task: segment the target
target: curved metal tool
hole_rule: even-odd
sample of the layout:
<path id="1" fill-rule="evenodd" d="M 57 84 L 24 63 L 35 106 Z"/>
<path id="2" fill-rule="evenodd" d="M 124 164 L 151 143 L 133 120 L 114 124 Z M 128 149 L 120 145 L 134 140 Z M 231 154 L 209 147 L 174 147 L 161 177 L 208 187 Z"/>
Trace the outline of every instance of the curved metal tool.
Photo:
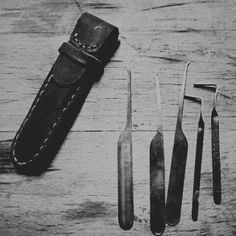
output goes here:
<path id="1" fill-rule="evenodd" d="M 218 114 L 216 110 L 216 106 L 217 100 L 218 89 L 216 84 L 194 84 L 194 87 L 199 88 L 204 88 L 212 90 L 215 92 L 214 96 L 212 113 L 211 114 L 211 122 L 212 142 L 212 158 L 213 178 L 213 197 L 215 204 L 221 204 L 221 177 L 220 156 L 220 152 L 219 131 L 219 119 Z"/>
<path id="2" fill-rule="evenodd" d="M 162 117 L 161 110 L 161 99 L 160 94 L 159 81 L 156 73 L 155 80 L 156 78 L 157 113 L 158 117 L 157 122 L 157 132 L 151 142 L 150 147 L 150 224 L 151 230 L 154 235 L 162 235 L 165 229 L 165 174 L 164 155 L 163 132 L 161 117 Z"/>
<path id="3" fill-rule="evenodd" d="M 126 126 L 124 130 L 121 134 L 118 141 L 118 212 L 119 224 L 122 229 L 127 230 L 132 228 L 134 219 L 133 198 L 133 185 L 132 162 L 132 113 L 131 90 L 131 73 L 132 72 L 128 71 L 128 93 L 127 116 L 127 121 Z"/>
<path id="4" fill-rule="evenodd" d="M 169 181 L 168 191 L 166 207 L 167 221 L 168 225 L 173 226 L 179 223 L 181 212 L 182 198 L 183 192 L 185 173 L 187 155 L 188 145 L 187 140 L 183 132 L 182 127 L 183 108 L 184 104 L 184 97 L 186 84 L 188 67 L 190 63 L 189 61 L 186 65 L 185 70 L 184 76 L 182 84 L 182 88 L 179 103 L 179 107 L 178 111 L 176 127 L 172 157 L 172 161 L 171 166 Z"/>
<path id="5" fill-rule="evenodd" d="M 196 152 L 195 162 L 194 179 L 193 189 L 192 206 L 192 219 L 193 221 L 197 221 L 198 220 L 199 202 L 198 200 L 200 192 L 200 187 L 201 171 L 202 159 L 202 155 L 204 136 L 204 126 L 205 128 L 203 117 L 203 100 L 199 97 L 194 97 L 185 95 L 185 97 L 186 99 L 191 100 L 200 104 L 200 115 L 198 125 L 197 137 Z"/>

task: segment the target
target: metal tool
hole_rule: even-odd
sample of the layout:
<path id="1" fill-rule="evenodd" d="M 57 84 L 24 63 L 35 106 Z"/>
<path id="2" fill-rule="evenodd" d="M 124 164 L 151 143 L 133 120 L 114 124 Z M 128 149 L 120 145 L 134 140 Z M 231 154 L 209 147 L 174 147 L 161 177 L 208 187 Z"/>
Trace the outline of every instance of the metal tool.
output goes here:
<path id="1" fill-rule="evenodd" d="M 203 100 L 199 97 L 194 97 L 186 95 L 185 96 L 186 99 L 191 100 L 200 104 L 200 115 L 198 125 L 197 137 L 196 150 L 195 164 L 194 177 L 193 191 L 192 204 L 192 220 L 197 222 L 198 218 L 199 206 L 199 200 L 198 202 L 200 191 L 200 187 L 201 171 L 202 159 L 202 155 L 204 136 L 204 128 L 205 126 L 203 116 Z"/>
<path id="2" fill-rule="evenodd" d="M 163 130 L 162 123 L 161 102 L 159 80 L 156 73 L 155 77 L 156 81 L 156 87 L 157 109 L 157 113 L 158 117 L 157 122 L 157 130 L 156 134 L 152 140 L 150 146 L 150 224 L 151 230 L 154 235 L 162 235 L 165 229 L 165 174 L 164 155 L 164 151 Z"/>
<path id="3" fill-rule="evenodd" d="M 127 230 L 132 228 L 134 219 L 133 198 L 133 184 L 132 161 L 132 113 L 131 90 L 131 73 L 129 69 L 128 74 L 128 93 L 127 116 L 127 121 L 126 126 L 124 130 L 121 134 L 118 141 L 118 212 L 119 224 L 122 229 Z"/>
<path id="4" fill-rule="evenodd" d="M 220 156 L 220 152 L 219 131 L 219 119 L 218 114 L 216 110 L 216 106 L 217 100 L 218 89 L 216 84 L 194 84 L 194 87 L 199 88 L 204 88 L 212 90 L 215 92 L 214 96 L 212 113 L 211 114 L 211 122 L 212 142 L 212 158 L 213 178 L 213 197 L 215 204 L 221 204 L 221 177 Z"/>
<path id="5" fill-rule="evenodd" d="M 182 129 L 182 119 L 183 115 L 184 97 L 186 84 L 188 67 L 191 62 L 187 62 L 185 69 L 182 85 L 181 93 L 179 102 L 179 106 L 177 118 L 176 128 L 173 148 L 171 168 L 170 173 L 168 190 L 166 208 L 166 213 L 167 217 L 166 220 L 169 226 L 173 226 L 179 223 L 181 212 L 182 198 L 183 192 L 185 173 L 187 154 L 188 147 L 188 143 Z"/>

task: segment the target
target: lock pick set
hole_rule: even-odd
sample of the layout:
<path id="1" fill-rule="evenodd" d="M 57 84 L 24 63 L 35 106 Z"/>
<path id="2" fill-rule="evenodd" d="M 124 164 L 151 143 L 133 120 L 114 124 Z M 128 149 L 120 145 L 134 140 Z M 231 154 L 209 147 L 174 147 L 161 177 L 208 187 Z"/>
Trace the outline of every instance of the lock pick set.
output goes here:
<path id="1" fill-rule="evenodd" d="M 162 235 L 165 230 L 165 225 L 174 226 L 178 224 L 180 220 L 183 195 L 184 184 L 188 147 L 188 142 L 182 128 L 182 123 L 184 107 L 184 99 L 190 100 L 199 104 L 199 118 L 197 130 L 196 152 L 194 172 L 192 202 L 192 209 L 191 213 L 193 222 L 198 220 L 201 171 L 204 137 L 204 132 L 205 126 L 203 112 L 203 98 L 185 94 L 188 68 L 191 62 L 187 62 L 185 68 L 179 101 L 171 163 L 168 189 L 166 200 L 165 197 L 165 170 L 164 141 L 162 120 L 161 97 L 158 74 L 155 74 L 156 93 L 157 123 L 156 133 L 150 144 L 150 229 L 154 235 Z M 131 82 L 131 71 L 128 71 L 128 91 L 127 122 L 124 130 L 121 134 L 118 141 L 118 215 L 120 227 L 125 230 L 132 228 L 134 220 L 133 178 L 132 169 L 132 109 L 131 105 L 132 101 Z M 218 206 L 221 202 L 221 179 L 220 156 L 219 119 L 216 108 L 218 89 L 216 84 L 193 84 L 195 88 L 208 89 L 215 92 L 211 117 L 212 162 L 213 184 L 213 200 Z"/>

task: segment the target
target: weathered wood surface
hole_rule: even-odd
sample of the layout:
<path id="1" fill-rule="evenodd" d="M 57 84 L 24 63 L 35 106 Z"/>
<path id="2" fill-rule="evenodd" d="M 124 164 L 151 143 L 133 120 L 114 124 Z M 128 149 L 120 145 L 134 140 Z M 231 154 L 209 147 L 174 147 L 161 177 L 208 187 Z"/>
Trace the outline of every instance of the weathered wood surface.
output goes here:
<path id="1" fill-rule="evenodd" d="M 236 2 L 232 0 L 225 1 L 219 0 L 209 1 L 187 0 L 111 1 L 16 0 L 0 1 L 0 141 L 0 235 L 52 235 L 56 234 L 87 235 L 151 235 L 149 227 L 149 144 L 155 133 L 156 123 L 154 71 L 159 73 L 162 95 L 166 174 L 166 190 L 167 188 L 179 94 L 185 62 L 189 59 L 192 63 L 188 71 L 187 93 L 204 97 L 205 130 L 199 216 L 199 222 L 193 223 L 191 219 L 191 204 L 198 115 L 198 105 L 185 101 L 183 127 L 189 143 L 181 222 L 175 228 L 167 227 L 164 235 L 236 235 L 236 146 L 236 95 L 236 41 Z M 38 90 L 57 56 L 57 50 L 63 41 L 67 41 L 78 17 L 85 10 L 119 27 L 121 44 L 118 50 L 105 70 L 104 76 L 92 89 L 81 112 L 49 171 L 40 177 L 29 177 L 17 175 L 8 162 L 8 155 L 10 142 L 27 112 Z M 117 139 L 125 125 L 126 113 L 126 66 L 132 69 L 133 107 L 133 145 L 135 224 L 131 231 L 125 232 L 119 228 L 117 214 Z M 218 111 L 220 119 L 220 144 L 222 175 L 222 203 L 219 207 L 213 204 L 212 191 L 212 173 L 210 129 L 210 114 L 213 98 L 213 92 L 192 88 L 194 82 L 216 82 L 222 93 L 230 98 L 218 95 Z"/>

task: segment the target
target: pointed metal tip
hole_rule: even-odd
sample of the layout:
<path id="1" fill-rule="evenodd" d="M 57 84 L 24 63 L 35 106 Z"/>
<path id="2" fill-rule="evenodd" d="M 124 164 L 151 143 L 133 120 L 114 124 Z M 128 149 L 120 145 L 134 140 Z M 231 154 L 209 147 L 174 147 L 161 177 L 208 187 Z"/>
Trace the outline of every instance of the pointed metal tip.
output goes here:
<path id="1" fill-rule="evenodd" d="M 185 66 L 184 77 L 186 80 L 189 64 L 190 66 L 190 61 L 188 61 Z"/>
<path id="2" fill-rule="evenodd" d="M 185 66 L 185 70 L 186 72 L 190 64 L 190 60 L 189 62 L 188 60 Z"/>
<path id="3" fill-rule="evenodd" d="M 196 88 L 200 88 L 207 89 L 212 91 L 213 90 L 215 94 L 214 96 L 213 107 L 215 107 L 217 102 L 218 89 L 217 84 L 211 83 L 195 83 L 194 86 Z"/>
<path id="4" fill-rule="evenodd" d="M 184 95 L 184 98 L 198 103 L 201 104 L 202 104 L 203 100 L 201 97 L 186 95 Z"/>
<path id="5" fill-rule="evenodd" d="M 157 86 L 159 83 L 159 79 L 157 71 L 154 75 L 155 81 Z"/>
<path id="6" fill-rule="evenodd" d="M 129 69 L 127 69 L 128 85 L 128 90 L 130 94 L 128 95 L 131 96 L 131 70 Z"/>
<path id="7" fill-rule="evenodd" d="M 162 118 L 161 105 L 161 101 L 160 86 L 158 75 L 158 73 L 155 73 L 154 78 L 155 78 L 156 94 L 157 114 L 159 118 L 158 121 L 158 128 L 162 129 Z"/>
<path id="8" fill-rule="evenodd" d="M 217 85 L 213 83 L 194 83 L 194 87 L 199 88 L 214 89 L 216 92 L 217 88 Z"/>
<path id="9" fill-rule="evenodd" d="M 200 97 L 196 96 L 184 95 L 184 98 L 190 100 L 194 102 L 196 102 L 200 104 L 200 112 L 203 113 L 203 99 Z"/>
<path id="10" fill-rule="evenodd" d="M 130 76 L 131 78 L 131 72 L 130 68 L 127 68 L 126 70 L 129 78 Z"/>
<path id="11" fill-rule="evenodd" d="M 231 97 L 227 95 L 223 94 L 222 93 L 218 91 L 218 88 L 216 84 L 210 83 L 194 83 L 193 87 L 194 86 L 196 88 L 202 88 L 211 89 L 212 91 L 212 88 L 215 92 L 217 89 L 217 93 L 222 96 L 226 98 L 231 99 Z"/>

